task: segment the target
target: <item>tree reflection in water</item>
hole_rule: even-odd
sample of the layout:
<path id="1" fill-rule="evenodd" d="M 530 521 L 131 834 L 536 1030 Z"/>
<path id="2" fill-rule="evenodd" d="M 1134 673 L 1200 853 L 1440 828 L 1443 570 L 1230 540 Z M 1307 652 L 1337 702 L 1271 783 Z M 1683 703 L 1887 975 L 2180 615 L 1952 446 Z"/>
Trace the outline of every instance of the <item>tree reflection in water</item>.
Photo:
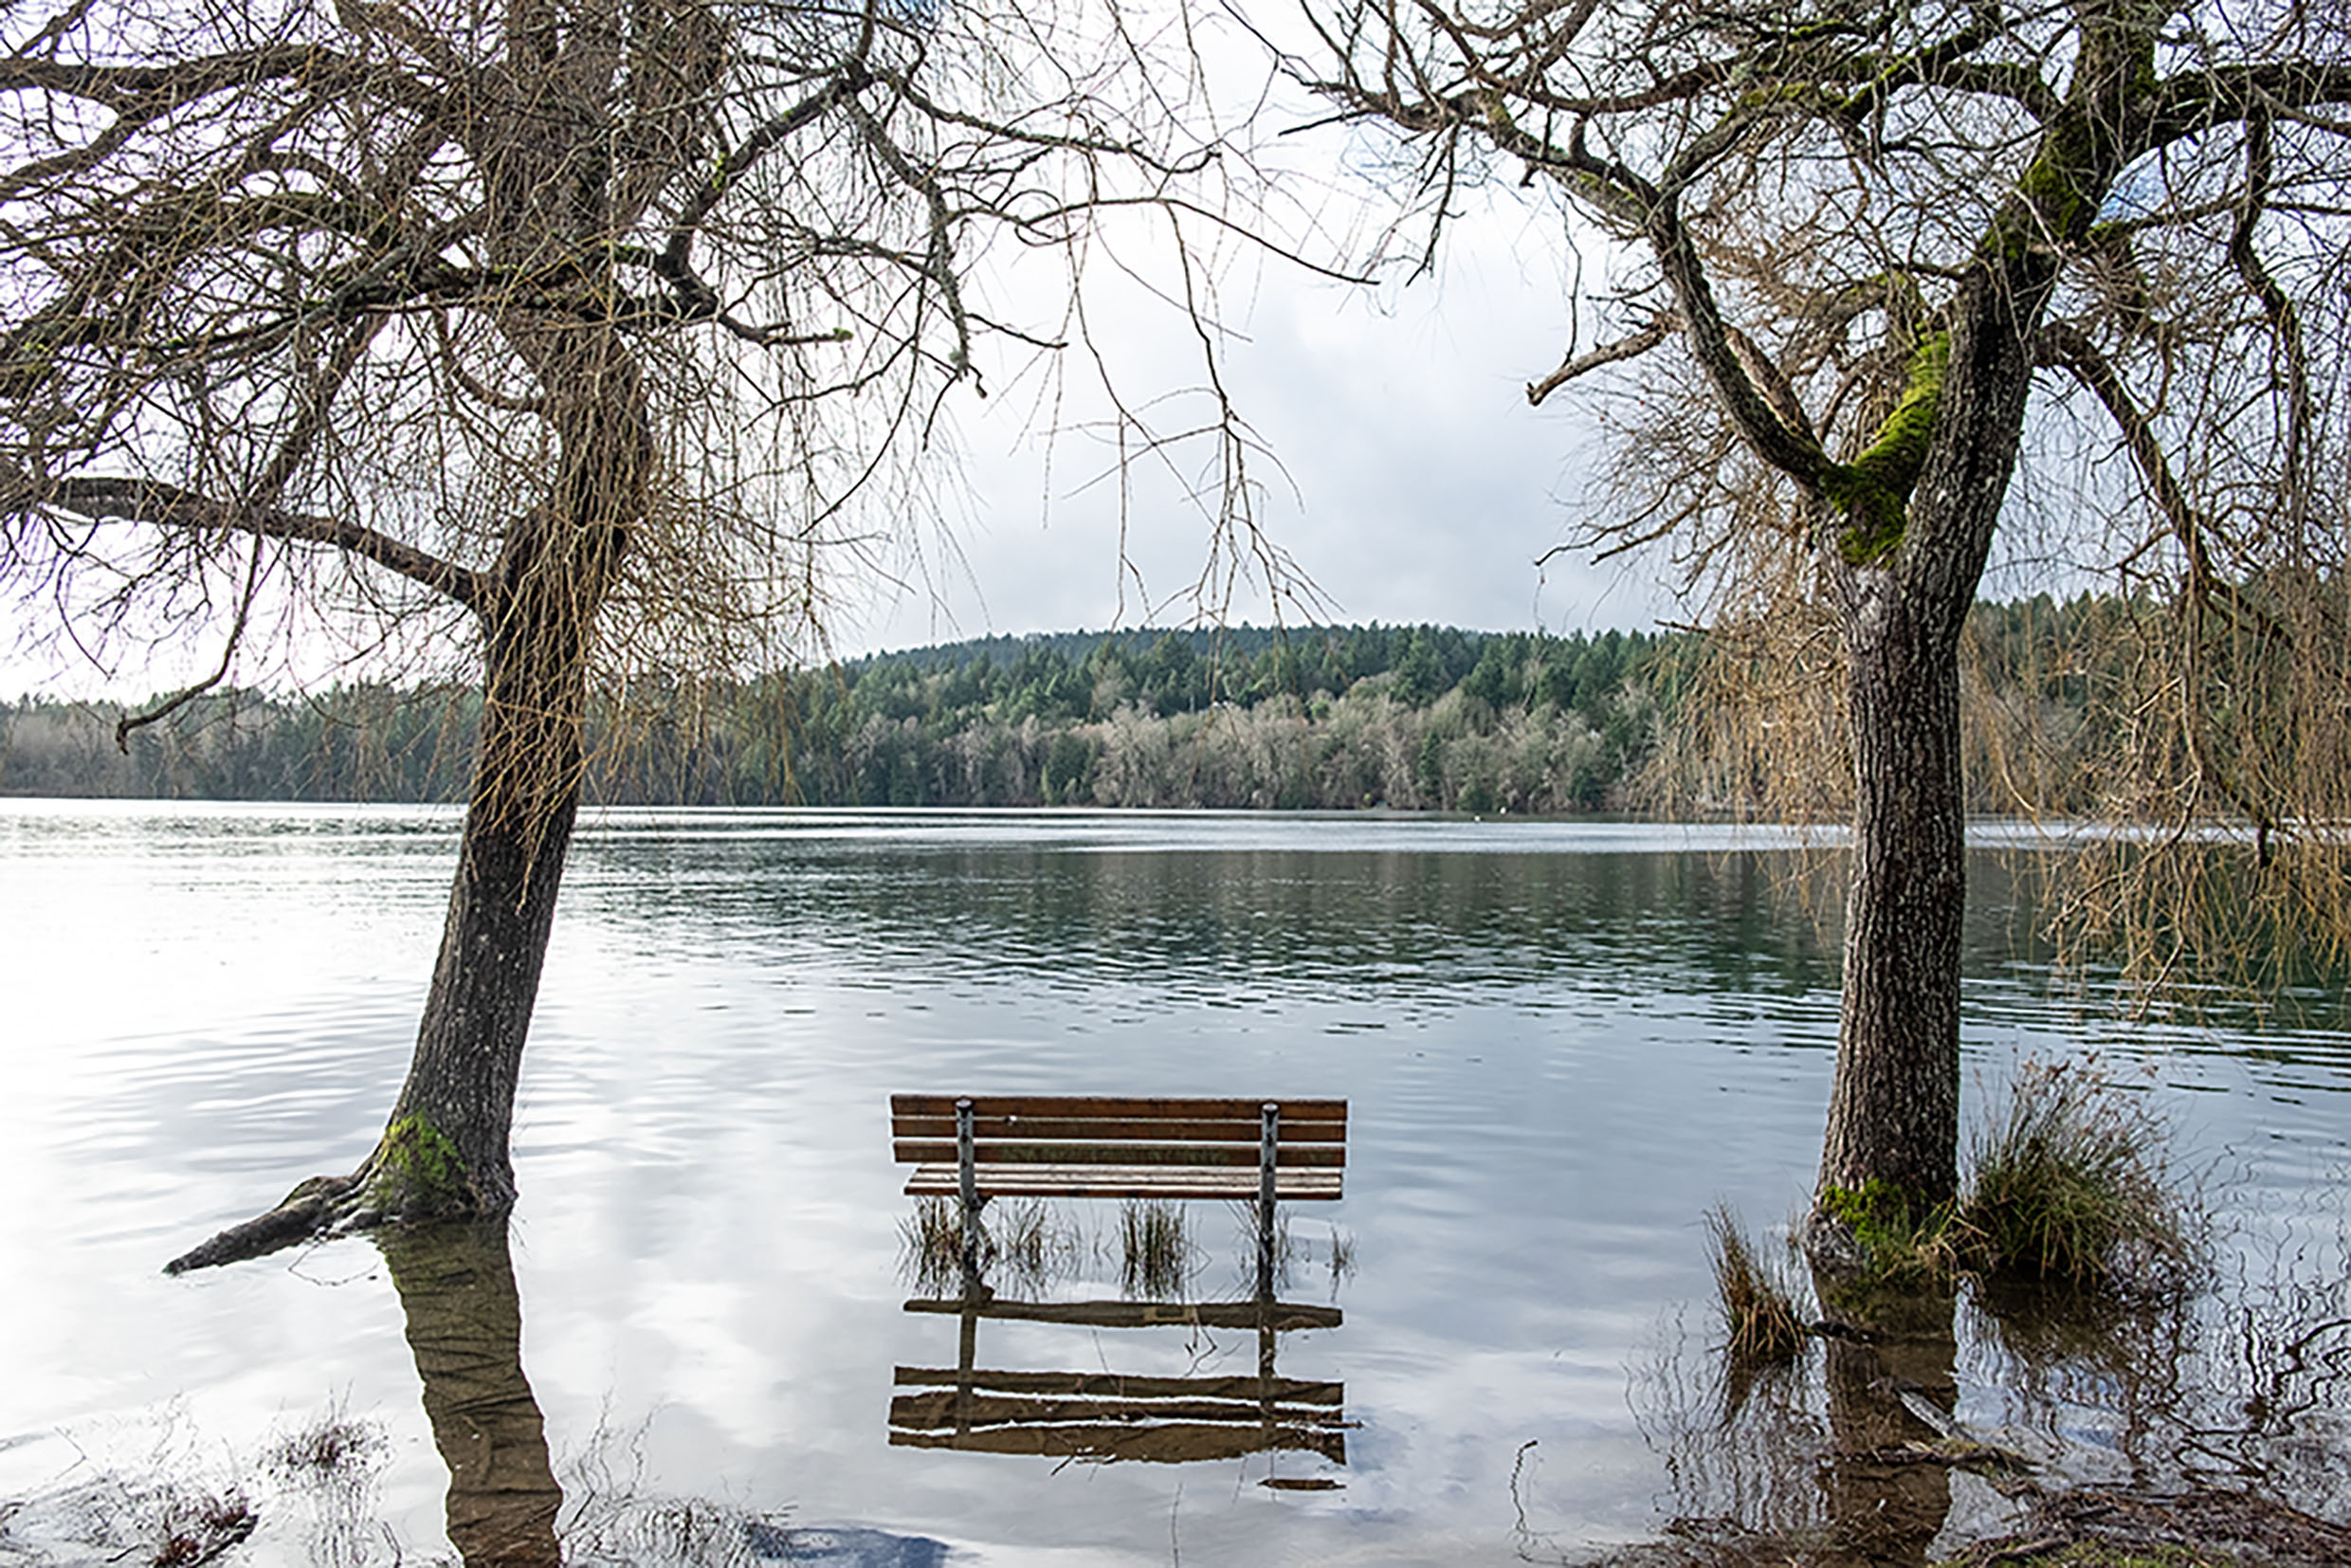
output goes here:
<path id="1" fill-rule="evenodd" d="M 423 1386 L 423 1400 L 437 1447 L 450 1471 L 446 1521 L 449 1539 L 468 1568 L 553 1568 L 563 1560 L 555 1527 L 564 1496 L 551 1469 L 543 1420 L 520 1363 L 520 1308 L 503 1218 L 388 1228 L 376 1235 L 401 1300 L 407 1336 Z"/>
<path id="2" fill-rule="evenodd" d="M 833 1568 L 938 1568 L 949 1555 L 944 1541 L 857 1525 L 793 1525 L 780 1517 L 698 1499 L 639 1495 L 601 1471 L 592 1451 L 574 1474 L 573 1507 L 558 1539 L 567 1498 L 551 1467 L 543 1419 L 520 1363 L 520 1303 L 503 1220 L 468 1220 L 389 1228 L 374 1234 L 398 1292 L 434 1442 L 449 1469 L 446 1532 L 467 1568 L 751 1568 L 774 1560 L 827 1564 Z M 356 1567 L 374 1560 L 374 1540 L 348 1532 L 326 1543 L 348 1553 L 313 1558 Z"/>
<path id="3" fill-rule="evenodd" d="M 1922 1463 L 1905 1446 L 1951 1436 L 1950 1417 L 1957 1404 L 1955 1299 L 1947 1289 L 1886 1290 L 1858 1296 L 1815 1284 L 1835 1320 L 1857 1326 L 1871 1337 L 1868 1342 L 1833 1337 L 1824 1340 L 1825 1377 L 1833 1456 L 1821 1471 L 1829 1526 L 1829 1549 L 1818 1560 L 1826 1563 L 1919 1565 L 1950 1514 L 1952 1495 L 1949 1472 L 1939 1463 Z"/>
<path id="4" fill-rule="evenodd" d="M 1955 1300 L 1943 1292 L 1847 1294 L 1824 1288 L 1831 1316 L 1853 1330 L 1850 1337 L 1823 1337 L 1798 1361 L 1763 1364 L 1673 1346 L 1635 1375 L 1633 1403 L 1645 1433 L 1665 1461 L 1678 1514 L 1668 1533 L 1696 1542 L 1704 1560 L 1728 1562 L 1801 1560 L 1826 1568 L 1922 1564 L 1952 1512 L 1952 1486 L 1946 1466 L 1926 1457 L 1926 1449 L 1946 1433 L 1957 1393 Z"/>
<path id="5" fill-rule="evenodd" d="M 2348 1248 L 2288 1261 L 2268 1284 L 2238 1283 L 2226 1302 L 2212 1294 L 2129 1301 L 2062 1286 L 1965 1281 L 1963 1301 L 1922 1285 L 1856 1296 L 1815 1281 L 1829 1318 L 1868 1337 L 1818 1339 L 1797 1361 L 1757 1365 L 1678 1339 L 1633 1372 L 1633 1412 L 1668 1471 L 1676 1516 L 1666 1528 L 1690 1549 L 1603 1560 L 1918 1568 L 1947 1529 L 1995 1554 L 2025 1539 L 2042 1545 L 2105 1536 L 2119 1541 L 2275 1541 L 2285 1560 L 2350 1561 L 2351 1531 L 2324 1522 L 2351 1510 L 2351 1425 L 2338 1413 L 2351 1342 L 2351 1285 L 2335 1262 Z M 1975 1411 L 1966 1425 L 1953 1420 L 1962 1340 Z"/>

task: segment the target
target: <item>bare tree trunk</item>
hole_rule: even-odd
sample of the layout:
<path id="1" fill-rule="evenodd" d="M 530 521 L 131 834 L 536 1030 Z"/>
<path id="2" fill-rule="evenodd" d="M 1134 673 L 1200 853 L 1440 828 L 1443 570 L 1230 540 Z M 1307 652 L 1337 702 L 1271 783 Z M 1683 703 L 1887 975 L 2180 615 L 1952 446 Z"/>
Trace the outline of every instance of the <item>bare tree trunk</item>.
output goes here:
<path id="1" fill-rule="evenodd" d="M 1844 956 L 1840 1038 L 1820 1176 L 1821 1192 L 1861 1193 L 1879 1183 L 1904 1204 L 1922 1209 L 1949 1201 L 1956 1188 L 1959 1071 L 1959 950 L 1965 893 L 1957 650 L 1947 635 L 1883 577 L 1861 594 L 1847 629 L 1850 731 L 1856 794 Z"/>
<path id="2" fill-rule="evenodd" d="M 514 1100 L 579 796 L 585 682 L 577 629 L 535 622 L 492 631 L 475 778 L 447 922 L 409 1073 L 380 1145 L 362 1177 L 372 1187 L 365 1206 L 387 1218 L 438 1212 L 501 1213 L 517 1195 L 508 1145 Z"/>
<path id="3" fill-rule="evenodd" d="M 472 791 L 449 909 L 408 1078 L 378 1146 L 355 1173 L 307 1179 L 270 1212 L 228 1229 L 166 1265 L 172 1274 L 254 1257 L 324 1233 L 405 1219 L 504 1212 L 517 1195 L 508 1144 L 515 1093 L 579 799 L 586 682 L 584 650 L 595 606 L 566 594 L 536 607 L 526 592 L 501 602 L 513 605 L 488 630 L 484 701 Z"/>

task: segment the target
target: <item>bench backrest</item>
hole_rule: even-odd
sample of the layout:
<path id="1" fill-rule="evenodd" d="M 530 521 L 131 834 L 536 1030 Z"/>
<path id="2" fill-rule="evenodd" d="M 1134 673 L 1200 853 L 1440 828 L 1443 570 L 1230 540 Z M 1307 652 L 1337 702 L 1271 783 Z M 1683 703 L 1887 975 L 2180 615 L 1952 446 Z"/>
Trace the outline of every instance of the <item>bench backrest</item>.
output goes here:
<path id="1" fill-rule="evenodd" d="M 975 1160 L 979 1165 L 1015 1164 L 1208 1167 L 1258 1167 L 1262 1158 L 1265 1106 L 1277 1108 L 1275 1160 L 1280 1167 L 1339 1169 L 1345 1165 L 1346 1101 L 1011 1095 L 899 1094 L 891 1097 L 894 1158 L 912 1164 L 957 1162 L 957 1102 L 970 1102 Z"/>

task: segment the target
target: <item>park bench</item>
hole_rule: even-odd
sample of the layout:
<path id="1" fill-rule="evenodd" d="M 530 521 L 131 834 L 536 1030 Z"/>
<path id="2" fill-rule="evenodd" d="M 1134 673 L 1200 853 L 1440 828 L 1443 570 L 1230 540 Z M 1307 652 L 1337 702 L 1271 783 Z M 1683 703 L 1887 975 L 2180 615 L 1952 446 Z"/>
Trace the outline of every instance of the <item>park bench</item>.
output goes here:
<path id="1" fill-rule="evenodd" d="M 897 1367 L 889 1420 L 891 1445 L 1089 1460 L 1198 1461 L 1272 1450 L 1303 1450 L 1345 1465 L 1343 1384 L 1280 1377 L 1274 1366 L 1278 1335 L 1300 1329 L 1337 1329 L 1344 1321 L 1338 1307 L 1275 1302 L 1276 1207 L 1282 1200 L 1336 1200 L 1342 1196 L 1347 1117 L 1345 1101 L 899 1094 L 891 1102 L 895 1158 L 915 1165 L 905 1194 L 961 1202 L 964 1289 L 960 1299 L 907 1301 L 907 1311 L 956 1315 L 961 1321 L 956 1367 Z M 998 1299 L 981 1285 L 975 1250 L 982 1206 L 995 1197 L 1235 1199 L 1254 1206 L 1258 1239 L 1256 1300 L 1241 1302 L 1016 1302 Z M 1132 1377 L 1099 1366 L 1074 1372 L 991 1370 L 976 1362 L 977 1325 L 992 1319 L 1091 1328 L 1253 1329 L 1259 1345 L 1256 1376 Z"/>
<path id="2" fill-rule="evenodd" d="M 1340 1199 L 1342 1195 L 1346 1129 L 1346 1101 L 1087 1096 L 898 1094 L 891 1101 L 895 1158 L 917 1166 L 904 1190 L 908 1195 L 958 1198 L 963 1208 L 966 1249 L 975 1245 L 981 1207 L 995 1196 L 1229 1199 L 1254 1202 L 1258 1213 L 1260 1290 L 1270 1290 L 1279 1201 Z"/>

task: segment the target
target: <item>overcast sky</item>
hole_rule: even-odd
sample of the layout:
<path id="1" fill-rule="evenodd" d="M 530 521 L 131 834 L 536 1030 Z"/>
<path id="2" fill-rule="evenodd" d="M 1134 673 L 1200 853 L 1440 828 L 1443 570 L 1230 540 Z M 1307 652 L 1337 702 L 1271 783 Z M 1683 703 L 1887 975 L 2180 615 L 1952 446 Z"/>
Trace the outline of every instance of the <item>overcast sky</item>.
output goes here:
<path id="1" fill-rule="evenodd" d="M 1655 561 L 1600 565 L 1573 553 L 1534 564 L 1587 516 L 1586 470 L 1594 448 L 1589 422 L 1561 398 L 1558 410 L 1529 408 L 1523 387 L 1556 365 L 1567 342 L 1568 307 L 1553 217 L 1515 204 L 1470 215 L 1456 230 L 1437 276 L 1365 289 L 1317 278 L 1279 261 L 1233 263 L 1223 286 L 1225 387 L 1268 454 L 1256 460 L 1262 526 L 1322 597 L 1320 606 L 1285 608 L 1284 618 L 1573 630 L 1649 625 L 1668 609 Z M 1073 368 L 1060 435 L 1048 438 L 1027 386 L 957 403 L 965 514 L 950 524 L 958 562 L 930 540 L 895 588 L 870 582 L 843 606 L 835 634 L 844 652 L 900 647 L 976 634 L 1180 623 L 1197 610 L 1184 593 L 1208 560 L 1207 526 L 1160 467 L 1145 462 L 1129 472 L 1127 555 L 1140 574 L 1120 573 L 1120 496 L 1109 448 L 1082 427 L 1089 410 Z M 1199 383 L 1198 358 L 1174 313 L 1139 299 L 1101 331 L 1127 398 Z M 1273 609 L 1259 581 L 1233 594 L 1227 618 L 1267 624 Z M 1207 404 L 1179 398 L 1162 407 L 1171 424 Z M 1187 473 L 1209 456 L 1205 446 L 1176 463 Z"/>

